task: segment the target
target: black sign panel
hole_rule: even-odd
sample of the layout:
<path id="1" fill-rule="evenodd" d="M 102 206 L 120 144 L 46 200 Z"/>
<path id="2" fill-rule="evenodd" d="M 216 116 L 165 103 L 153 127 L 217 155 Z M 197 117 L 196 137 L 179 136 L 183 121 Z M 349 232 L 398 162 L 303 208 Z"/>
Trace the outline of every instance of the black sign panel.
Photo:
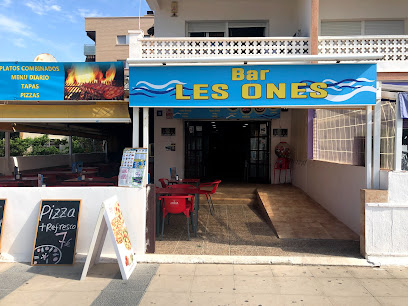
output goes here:
<path id="1" fill-rule="evenodd" d="M 2 199 L 0 199 L 0 251 L 1 249 L 2 234 L 4 213 L 6 200 Z"/>
<path id="2" fill-rule="evenodd" d="M 31 263 L 33 265 L 71 264 L 74 262 L 77 235 L 81 200 L 44 200 L 41 202 L 36 234 Z"/>

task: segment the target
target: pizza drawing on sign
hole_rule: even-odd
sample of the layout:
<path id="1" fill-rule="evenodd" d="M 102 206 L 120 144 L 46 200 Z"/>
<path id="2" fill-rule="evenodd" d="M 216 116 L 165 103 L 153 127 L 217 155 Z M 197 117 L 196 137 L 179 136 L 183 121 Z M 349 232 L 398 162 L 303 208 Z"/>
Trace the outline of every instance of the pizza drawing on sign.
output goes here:
<path id="1" fill-rule="evenodd" d="M 62 253 L 60 249 L 53 245 L 42 245 L 37 247 L 36 247 L 34 251 L 33 264 L 58 264 L 62 257 Z"/>
<path id="2" fill-rule="evenodd" d="M 119 205 L 118 201 L 114 206 L 114 210 L 115 216 L 112 220 L 111 223 L 115 239 L 117 244 L 119 245 L 123 243 L 124 243 L 124 245 L 127 250 L 131 250 L 131 244 L 127 229 L 124 223 L 123 215 L 122 214 Z M 129 262 L 133 261 L 133 257 L 132 260 L 128 260 L 125 262 Z"/>

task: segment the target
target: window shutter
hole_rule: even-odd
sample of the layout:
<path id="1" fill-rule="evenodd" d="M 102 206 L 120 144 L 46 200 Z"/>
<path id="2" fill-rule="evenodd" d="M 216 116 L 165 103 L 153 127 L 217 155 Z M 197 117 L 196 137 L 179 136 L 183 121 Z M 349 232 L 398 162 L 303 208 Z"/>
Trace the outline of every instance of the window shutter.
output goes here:
<path id="1" fill-rule="evenodd" d="M 187 25 L 187 29 L 189 33 L 192 32 L 225 32 L 225 23 L 223 22 L 188 22 Z"/>
<path id="2" fill-rule="evenodd" d="M 365 35 L 404 35 L 404 21 L 402 20 L 379 20 L 375 21 L 365 21 Z"/>
<path id="3" fill-rule="evenodd" d="M 361 21 L 322 21 L 321 26 L 321 35 L 324 36 L 342 36 L 361 35 Z"/>

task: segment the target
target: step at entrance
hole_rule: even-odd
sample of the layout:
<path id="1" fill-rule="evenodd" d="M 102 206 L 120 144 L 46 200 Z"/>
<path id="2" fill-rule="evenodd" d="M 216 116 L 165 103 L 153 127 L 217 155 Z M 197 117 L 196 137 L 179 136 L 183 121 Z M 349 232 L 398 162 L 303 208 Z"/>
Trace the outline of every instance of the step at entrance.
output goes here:
<path id="1" fill-rule="evenodd" d="M 352 240 L 358 240 L 359 236 L 337 219 L 300 189 L 289 184 L 281 185 L 267 185 L 257 188 L 257 203 L 259 210 L 264 216 L 266 220 L 274 230 L 279 238 L 308 239 L 329 239 Z"/>

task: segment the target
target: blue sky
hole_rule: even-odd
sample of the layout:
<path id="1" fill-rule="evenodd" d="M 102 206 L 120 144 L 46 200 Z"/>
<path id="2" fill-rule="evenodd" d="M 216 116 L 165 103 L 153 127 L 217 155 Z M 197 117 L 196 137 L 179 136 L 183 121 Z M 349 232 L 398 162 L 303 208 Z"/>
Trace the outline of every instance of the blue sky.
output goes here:
<path id="1" fill-rule="evenodd" d="M 83 54 L 83 45 L 94 43 L 86 35 L 84 28 L 84 17 L 131 16 L 139 16 L 139 0 L 24 0 L 0 0 L 0 39 L 1 43 L 0 50 L 0 62 L 9 61 L 32 61 L 40 53 L 50 53 L 60 62 L 85 61 Z M 145 0 L 141 0 L 141 16 L 145 15 L 149 8 Z"/>

